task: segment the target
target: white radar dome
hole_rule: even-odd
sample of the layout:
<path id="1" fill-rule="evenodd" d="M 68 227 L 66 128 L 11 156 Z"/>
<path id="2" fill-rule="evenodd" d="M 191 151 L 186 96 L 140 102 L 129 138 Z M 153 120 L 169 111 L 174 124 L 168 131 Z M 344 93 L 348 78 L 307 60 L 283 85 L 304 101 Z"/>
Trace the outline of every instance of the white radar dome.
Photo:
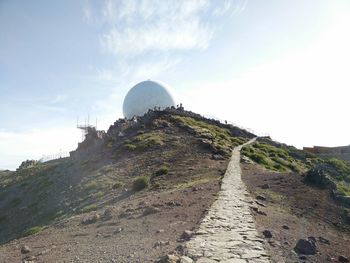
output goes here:
<path id="1" fill-rule="evenodd" d="M 141 116 L 145 114 L 149 109 L 154 109 L 155 107 L 163 109 L 167 107 L 175 106 L 175 102 L 173 97 L 170 92 L 166 84 L 155 81 L 148 80 L 139 83 L 129 90 L 124 100 L 123 105 L 123 111 L 124 117 L 130 119 L 135 116 Z"/>

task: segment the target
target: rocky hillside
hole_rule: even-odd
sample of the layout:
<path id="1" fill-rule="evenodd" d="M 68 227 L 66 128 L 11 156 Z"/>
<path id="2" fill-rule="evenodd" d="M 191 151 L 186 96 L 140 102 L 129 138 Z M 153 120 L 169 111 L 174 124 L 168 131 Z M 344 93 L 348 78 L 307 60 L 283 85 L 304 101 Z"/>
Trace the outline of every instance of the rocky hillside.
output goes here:
<path id="1" fill-rule="evenodd" d="M 265 238 L 268 250 L 270 250 L 274 262 L 349 262 L 350 258 L 349 244 L 350 240 L 350 167 L 348 163 L 336 158 L 323 158 L 274 141 L 269 138 L 259 138 L 255 143 L 248 146 L 243 149 L 242 167 L 243 171 L 242 177 L 255 200 L 251 207 L 254 214 L 257 228 Z"/>
<path id="2" fill-rule="evenodd" d="M 181 235 L 184 230 L 193 229 L 205 211 L 214 199 L 233 147 L 246 141 L 255 135 L 235 127 L 204 118 L 191 112 L 161 111 L 151 111 L 143 117 L 131 120 L 117 120 L 106 133 L 91 129 L 85 140 L 69 157 L 43 163 L 33 162 L 24 162 L 16 172 L 0 172 L 0 243 L 0 262 L 18 262 L 22 260 L 35 260 L 39 262 L 96 262 L 105 258 L 112 259 L 116 262 L 151 262 L 170 251 L 174 251 L 181 242 Z M 29 246 L 28 252 L 20 250 L 23 245 Z"/>
<path id="3" fill-rule="evenodd" d="M 247 131 L 206 118 L 194 113 L 176 109 L 168 109 L 164 111 L 150 111 L 142 117 L 130 120 L 118 119 L 106 132 L 90 129 L 85 139 L 69 157 L 46 162 L 26 161 L 15 171 L 0 171 L 0 262 L 152 262 L 170 253 L 184 254 L 184 243 L 198 227 L 200 221 L 216 198 L 233 148 L 246 142 L 255 136 Z M 255 218 L 255 222 L 261 235 L 265 237 L 264 244 L 271 254 L 274 262 L 348 262 L 350 257 L 348 246 L 350 239 L 350 164 L 335 158 L 324 158 L 263 137 L 244 147 L 241 152 L 242 178 L 255 201 L 250 206 Z"/>

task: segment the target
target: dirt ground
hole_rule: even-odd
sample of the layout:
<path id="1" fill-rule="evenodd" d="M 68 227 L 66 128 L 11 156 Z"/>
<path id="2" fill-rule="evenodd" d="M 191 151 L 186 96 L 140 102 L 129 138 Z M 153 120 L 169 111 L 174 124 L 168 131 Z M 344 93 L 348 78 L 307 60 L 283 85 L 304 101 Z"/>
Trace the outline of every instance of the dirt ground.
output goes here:
<path id="1" fill-rule="evenodd" d="M 199 180 L 196 185 L 187 185 L 182 176 L 178 177 L 176 173 L 170 173 L 167 177 L 168 183 L 177 184 L 181 183 L 177 189 L 161 190 L 150 190 L 133 193 L 126 191 L 122 193 L 112 193 L 106 199 L 106 205 L 97 211 L 79 215 L 57 223 L 38 234 L 12 241 L 0 247 L 0 262 L 20 262 L 25 259 L 37 262 L 153 262 L 159 257 L 180 249 L 183 243 L 180 237 L 185 230 L 192 230 L 197 226 L 200 219 L 213 202 L 218 191 L 220 178 L 227 165 L 227 161 L 217 161 L 202 157 L 202 168 L 196 171 L 188 170 L 189 164 L 180 165 L 179 171 L 203 174 L 210 173 L 217 178 L 204 183 Z M 94 216 L 96 214 L 100 215 L 96 222 L 89 224 L 82 224 L 83 220 Z M 27 254 L 21 254 L 22 245 L 27 245 L 32 250 Z M 145 210 L 149 207 L 156 210 L 153 214 L 144 215 Z M 111 212 L 109 216 L 103 215 L 108 208 Z M 192 167 L 197 165 L 196 158 L 193 159 Z"/>
<path id="2" fill-rule="evenodd" d="M 328 190 L 323 190 L 303 184 L 303 176 L 293 173 L 275 173 L 265 170 L 254 164 L 245 164 L 242 164 L 242 178 L 254 198 L 255 196 L 255 203 L 252 207 L 255 217 L 258 230 L 261 234 L 264 230 L 269 230 L 272 234 L 272 238 L 267 238 L 267 247 L 271 252 L 274 262 L 339 262 L 339 256 L 343 256 L 350 259 L 350 225 L 346 223 L 342 217 L 342 207 L 336 204 L 331 198 Z M 317 251 L 316 255 L 302 256 L 295 253 L 293 249 L 299 239 L 306 239 L 313 236 L 316 239 Z"/>

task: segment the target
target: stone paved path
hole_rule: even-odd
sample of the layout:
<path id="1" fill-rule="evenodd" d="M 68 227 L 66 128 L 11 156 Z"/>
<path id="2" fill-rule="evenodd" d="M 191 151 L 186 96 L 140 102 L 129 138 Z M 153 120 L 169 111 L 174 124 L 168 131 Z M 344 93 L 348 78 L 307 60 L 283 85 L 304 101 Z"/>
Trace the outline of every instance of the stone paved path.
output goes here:
<path id="1" fill-rule="evenodd" d="M 262 246 L 263 241 L 258 234 L 255 225 L 253 217 L 251 214 L 249 205 L 253 202 L 241 179 L 240 158 L 241 145 L 233 150 L 232 157 L 222 181 L 221 191 L 219 191 L 217 200 L 214 202 L 205 218 L 202 221 L 198 230 L 190 241 L 186 245 L 189 256 L 195 259 L 197 263 L 223 262 L 224 263 L 265 263 L 270 262 L 269 256 Z M 254 139 L 245 144 L 253 143 Z"/>

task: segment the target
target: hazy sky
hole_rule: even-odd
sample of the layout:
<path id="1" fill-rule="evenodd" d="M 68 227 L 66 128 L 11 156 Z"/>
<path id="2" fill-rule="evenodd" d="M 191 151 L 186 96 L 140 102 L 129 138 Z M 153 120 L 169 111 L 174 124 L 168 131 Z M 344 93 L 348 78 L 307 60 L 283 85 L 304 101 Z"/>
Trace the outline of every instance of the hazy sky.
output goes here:
<path id="1" fill-rule="evenodd" d="M 197 0 L 142 0 L 70 1 L 38 0 L 32 1 L 0 0 L 0 168 L 16 168 L 23 159 L 39 159 L 43 155 L 75 149 L 81 136 L 75 127 L 77 115 L 83 121 L 89 113 L 91 119 L 98 118 L 98 128 L 105 129 L 122 115 L 122 101 L 127 92 L 134 84 L 146 79 L 160 80 L 172 86 L 177 102 L 182 102 L 187 109 L 229 121 L 263 134 L 267 133 L 275 139 L 298 147 L 316 145 L 336 146 L 350 144 L 349 104 L 350 75 L 350 0 Z"/>

